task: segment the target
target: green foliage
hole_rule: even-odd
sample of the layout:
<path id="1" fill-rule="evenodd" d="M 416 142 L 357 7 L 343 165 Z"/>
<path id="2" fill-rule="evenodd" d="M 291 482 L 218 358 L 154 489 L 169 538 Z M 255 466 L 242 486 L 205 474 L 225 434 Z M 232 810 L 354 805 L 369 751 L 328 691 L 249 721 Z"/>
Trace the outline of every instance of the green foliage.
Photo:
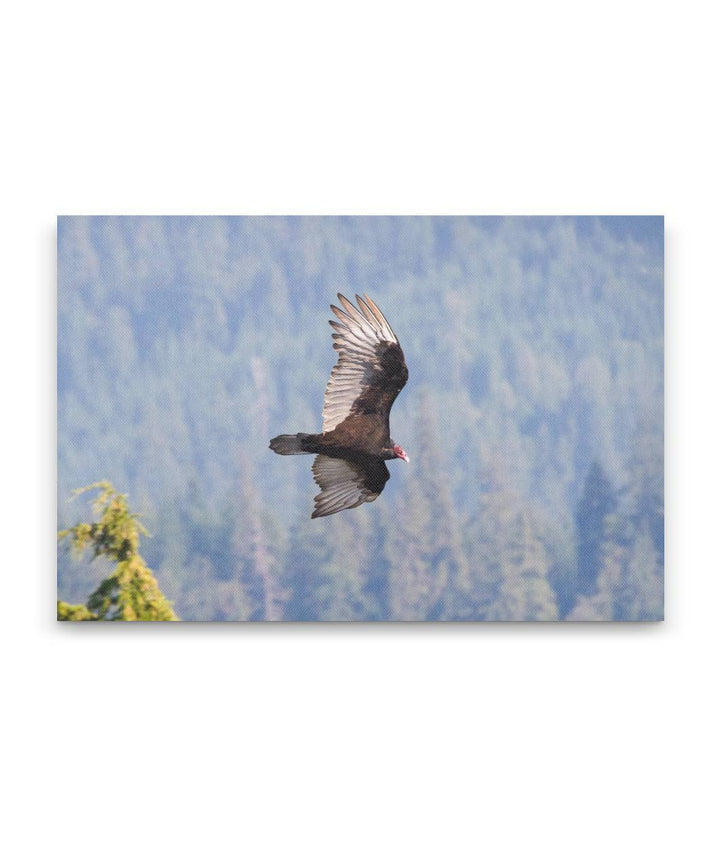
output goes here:
<path id="1" fill-rule="evenodd" d="M 119 494 L 109 482 L 103 480 L 74 491 L 76 495 L 93 490 L 99 491 L 92 504 L 94 513 L 101 519 L 92 523 L 81 523 L 57 533 L 59 540 L 69 542 L 76 555 L 81 556 L 89 548 L 94 558 L 104 557 L 116 564 L 114 570 L 89 597 L 86 607 L 58 601 L 57 614 L 58 620 L 96 620 L 157 621 L 178 620 L 170 604 L 161 592 L 153 575 L 138 551 L 140 533 L 148 534 L 136 515 L 129 511 L 125 495 Z"/>
<path id="2" fill-rule="evenodd" d="M 90 611 L 85 605 L 73 605 L 57 600 L 57 620 L 62 621 L 75 621 L 98 620 L 98 616 Z"/>

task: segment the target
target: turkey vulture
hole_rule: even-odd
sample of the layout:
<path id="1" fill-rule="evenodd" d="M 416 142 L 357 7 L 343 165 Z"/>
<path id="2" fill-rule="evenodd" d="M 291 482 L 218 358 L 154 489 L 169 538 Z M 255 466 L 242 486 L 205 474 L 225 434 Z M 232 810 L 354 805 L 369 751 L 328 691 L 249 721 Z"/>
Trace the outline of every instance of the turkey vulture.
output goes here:
<path id="1" fill-rule="evenodd" d="M 312 467 L 313 476 L 321 491 L 314 499 L 315 507 L 312 518 L 326 516 L 377 499 L 390 476 L 385 460 L 397 458 L 409 463 L 408 455 L 390 438 L 389 415 L 393 403 L 409 377 L 402 350 L 392 329 L 382 313 L 370 298 L 356 296 L 357 308 L 342 295 L 337 295 L 343 309 L 330 305 L 338 321 L 329 321 L 333 329 L 334 349 L 340 353 L 326 388 L 323 411 L 323 429 L 321 434 L 280 435 L 270 441 L 270 449 L 280 455 L 317 454 Z"/>

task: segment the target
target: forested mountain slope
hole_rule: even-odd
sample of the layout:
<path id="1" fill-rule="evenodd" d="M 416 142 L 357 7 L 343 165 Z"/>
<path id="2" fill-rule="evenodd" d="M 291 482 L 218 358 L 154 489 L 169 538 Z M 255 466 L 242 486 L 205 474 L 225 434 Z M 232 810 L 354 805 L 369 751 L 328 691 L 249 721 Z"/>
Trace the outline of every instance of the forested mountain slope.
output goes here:
<path id="1" fill-rule="evenodd" d="M 659 618 L 662 614 L 663 514 L 663 233 L 662 218 L 112 218 L 64 217 L 58 223 L 58 467 L 60 528 L 73 524 L 78 511 L 67 501 L 73 488 L 106 478 L 130 497 L 153 536 L 141 549 L 181 619 L 443 619 Z M 320 430 L 323 393 L 334 361 L 328 307 L 338 293 L 368 293 L 386 314 L 404 349 L 411 379 L 392 409 L 392 435 L 410 454 L 410 466 L 390 462 L 391 479 L 377 503 L 312 522 L 311 458 L 277 458 L 266 446 L 275 433 Z M 59 597 L 73 602 L 103 575 L 102 569 L 80 565 L 59 556 Z"/>

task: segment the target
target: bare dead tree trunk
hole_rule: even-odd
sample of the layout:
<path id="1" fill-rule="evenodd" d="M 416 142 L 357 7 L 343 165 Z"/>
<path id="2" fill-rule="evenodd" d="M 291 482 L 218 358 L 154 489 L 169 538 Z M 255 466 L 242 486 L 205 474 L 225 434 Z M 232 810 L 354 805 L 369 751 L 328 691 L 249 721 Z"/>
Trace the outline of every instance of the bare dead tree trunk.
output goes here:
<path id="1" fill-rule="evenodd" d="M 265 533 L 259 513 L 254 509 L 252 516 L 252 553 L 255 570 L 262 580 L 264 596 L 264 621 L 281 621 L 283 616 L 283 603 L 282 594 L 277 577 L 273 567 L 273 560 L 268 547 Z"/>
<path id="2" fill-rule="evenodd" d="M 266 367 L 265 362 L 261 357 L 254 356 L 251 360 L 251 371 L 256 393 L 256 405 L 257 411 L 256 416 L 260 431 L 260 437 L 269 437 L 269 396 Z"/>
<path id="3" fill-rule="evenodd" d="M 238 471 L 240 496 L 244 507 L 244 516 L 246 524 L 244 536 L 245 548 L 240 548 L 249 561 L 253 574 L 258 577 L 262 586 L 263 620 L 270 621 L 278 621 L 283 619 L 284 603 L 283 594 L 278 575 L 278 563 L 268 539 L 258 503 L 259 499 L 253 484 L 252 469 L 245 453 L 240 450 Z"/>

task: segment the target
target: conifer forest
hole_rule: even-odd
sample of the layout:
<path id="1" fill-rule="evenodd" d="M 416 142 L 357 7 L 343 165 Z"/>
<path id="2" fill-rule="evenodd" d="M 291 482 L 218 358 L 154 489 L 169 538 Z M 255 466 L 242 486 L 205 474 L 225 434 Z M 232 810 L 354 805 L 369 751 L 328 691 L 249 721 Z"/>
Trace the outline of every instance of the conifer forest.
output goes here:
<path id="1" fill-rule="evenodd" d="M 58 529 L 66 531 L 91 517 L 86 498 L 72 491 L 94 483 L 113 483 L 147 531 L 136 546 L 169 604 L 167 612 L 185 621 L 658 620 L 663 617 L 664 531 L 663 462 L 663 218 L 657 217 L 67 217 L 58 219 Z M 284 432 L 320 432 L 324 391 L 336 358 L 328 322 L 338 294 L 368 294 L 385 313 L 404 350 L 410 378 L 390 413 L 392 437 L 407 451 L 411 463 L 389 461 L 390 480 L 377 501 L 313 521 L 312 456 L 280 457 L 268 449 L 269 439 Z M 58 598 L 81 604 L 111 570 L 106 558 L 76 557 L 62 542 L 58 548 Z"/>

